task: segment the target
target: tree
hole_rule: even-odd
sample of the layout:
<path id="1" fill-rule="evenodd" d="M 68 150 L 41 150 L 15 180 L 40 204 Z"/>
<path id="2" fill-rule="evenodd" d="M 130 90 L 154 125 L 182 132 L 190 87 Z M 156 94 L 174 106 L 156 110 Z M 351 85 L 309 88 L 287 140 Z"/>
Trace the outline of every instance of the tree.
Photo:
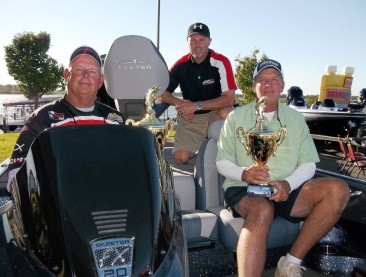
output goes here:
<path id="1" fill-rule="evenodd" d="M 38 100 L 42 95 L 49 94 L 60 87 L 64 90 L 65 86 L 63 78 L 63 73 L 64 67 L 58 64 L 56 60 L 46 54 L 50 47 L 50 35 L 44 32 L 40 32 L 37 36 L 32 32 L 25 32 L 22 34 L 16 34 L 13 39 L 13 43 L 5 47 L 5 60 L 8 70 L 9 75 L 12 76 L 17 83 L 19 89 L 25 96 L 27 98 L 35 101 L 35 107 L 37 108 L 38 104 Z"/>
<path id="2" fill-rule="evenodd" d="M 307 95 L 306 98 L 307 106 L 309 109 L 311 105 L 317 101 L 318 101 L 319 95 Z"/>
<path id="3" fill-rule="evenodd" d="M 235 72 L 235 77 L 237 82 L 238 88 L 242 91 L 243 95 L 243 104 L 249 103 L 249 102 L 253 101 L 256 96 L 252 88 L 253 78 L 253 73 L 256 66 L 258 62 L 262 61 L 269 58 L 264 54 L 263 54 L 259 61 L 257 58 L 257 54 L 259 53 L 259 49 L 254 49 L 251 56 L 245 56 L 243 59 L 239 56 L 235 58 L 236 65 Z"/>

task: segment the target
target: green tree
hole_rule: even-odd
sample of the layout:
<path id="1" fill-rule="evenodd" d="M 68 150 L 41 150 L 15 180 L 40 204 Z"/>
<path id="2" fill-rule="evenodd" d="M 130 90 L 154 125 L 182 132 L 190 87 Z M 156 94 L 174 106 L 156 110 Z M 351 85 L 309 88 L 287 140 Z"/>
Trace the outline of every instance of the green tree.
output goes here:
<path id="1" fill-rule="evenodd" d="M 304 98 L 306 98 L 306 100 L 308 108 L 310 108 L 312 104 L 314 104 L 317 100 L 318 102 L 319 95 L 308 95 Z"/>
<path id="2" fill-rule="evenodd" d="M 38 100 L 42 95 L 49 94 L 60 87 L 64 90 L 65 86 L 63 78 L 63 73 L 64 67 L 58 64 L 56 60 L 48 56 L 47 52 L 50 47 L 50 35 L 45 32 L 41 32 L 36 35 L 32 32 L 25 32 L 22 34 L 17 34 L 14 36 L 12 44 L 5 46 L 5 60 L 8 70 L 9 75 L 12 76 L 17 83 L 19 89 L 25 96 L 27 98 L 35 101 L 35 107 L 37 108 L 38 104 Z"/>
<path id="3" fill-rule="evenodd" d="M 260 59 L 256 58 L 260 50 L 258 49 L 254 49 L 251 56 L 246 56 L 242 58 L 239 56 L 235 58 L 236 65 L 235 72 L 235 77 L 237 82 L 238 88 L 242 91 L 243 95 L 242 103 L 239 104 L 245 104 L 253 101 L 256 96 L 252 88 L 253 78 L 253 73 L 256 66 L 258 62 L 268 59 L 268 56 L 264 53 Z"/>

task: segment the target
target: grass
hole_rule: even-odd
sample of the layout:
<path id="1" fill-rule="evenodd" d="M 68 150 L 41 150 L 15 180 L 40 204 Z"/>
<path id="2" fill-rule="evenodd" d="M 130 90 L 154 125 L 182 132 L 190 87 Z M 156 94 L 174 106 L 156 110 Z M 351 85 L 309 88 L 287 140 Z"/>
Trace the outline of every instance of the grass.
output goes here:
<path id="1" fill-rule="evenodd" d="M 10 157 L 11 155 L 16 142 L 19 135 L 19 133 L 7 133 L 3 134 L 0 134 L 0 162 L 4 161 L 5 159 Z"/>

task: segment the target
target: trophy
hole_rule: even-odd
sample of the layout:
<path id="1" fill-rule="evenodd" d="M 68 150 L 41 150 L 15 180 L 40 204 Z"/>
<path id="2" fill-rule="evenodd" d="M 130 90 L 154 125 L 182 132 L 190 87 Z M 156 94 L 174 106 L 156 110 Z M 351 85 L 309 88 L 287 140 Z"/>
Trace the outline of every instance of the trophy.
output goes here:
<path id="1" fill-rule="evenodd" d="M 255 126 L 246 132 L 241 126 L 237 130 L 237 137 L 246 150 L 248 155 L 250 155 L 256 165 L 265 165 L 270 157 L 271 155 L 276 156 L 277 147 L 283 142 L 287 135 L 287 129 L 283 126 L 276 132 L 264 125 L 264 120 L 263 113 L 266 107 L 268 98 L 265 96 L 260 98 L 256 105 L 256 113 L 257 117 Z M 278 193 L 277 188 L 269 186 L 267 182 L 260 185 L 252 184 L 248 184 L 247 193 L 250 196 L 256 196 L 269 197 Z"/>
<path id="2" fill-rule="evenodd" d="M 172 120 L 167 120 L 165 125 L 160 119 L 156 118 L 154 109 L 151 107 L 155 104 L 156 95 L 159 90 L 159 86 L 155 86 L 150 88 L 145 95 L 145 105 L 146 113 L 145 118 L 139 121 L 136 121 L 132 119 L 127 119 L 125 123 L 127 125 L 132 125 L 137 126 L 144 127 L 150 130 L 156 137 L 162 149 L 165 144 L 165 140 L 168 135 L 174 128 L 174 124 Z"/>

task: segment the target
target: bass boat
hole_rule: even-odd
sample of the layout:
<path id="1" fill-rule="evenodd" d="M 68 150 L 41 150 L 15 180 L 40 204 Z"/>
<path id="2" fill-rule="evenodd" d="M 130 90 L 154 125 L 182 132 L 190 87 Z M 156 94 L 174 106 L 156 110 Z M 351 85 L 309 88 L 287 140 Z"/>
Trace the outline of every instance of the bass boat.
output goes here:
<path id="1" fill-rule="evenodd" d="M 151 110 L 155 100 L 146 96 L 158 98 L 168 85 L 169 77 L 165 61 L 155 46 L 149 39 L 139 36 L 125 36 L 117 39 L 112 45 L 106 57 L 104 65 L 106 91 L 132 126 L 98 125 L 80 125 L 51 128 L 43 132 L 33 143 L 24 164 L 10 183 L 10 194 L 6 188 L 6 169 L 2 174 L 0 190 L 1 235 L 0 253 L 1 257 L 0 276 L 185 276 L 236 276 L 236 246 L 244 219 L 234 218 L 224 205 L 223 177 L 218 174 L 215 163 L 218 138 L 223 121 L 214 122 L 209 128 L 209 134 L 195 158 L 186 165 L 177 165 L 172 158 L 170 146 L 166 144 L 167 126 L 158 119 L 164 108 L 159 111 Z M 323 170 L 317 170 L 317 176 L 333 176 L 344 179 L 348 183 L 352 196 L 341 220 L 312 250 L 304 261 L 304 266 L 315 276 L 352 276 L 365 276 L 366 252 L 366 181 Z M 292 223 L 278 216 L 274 221 L 267 243 L 267 256 L 265 276 L 272 276 L 278 259 L 287 252 L 301 228 L 301 223 Z"/>

